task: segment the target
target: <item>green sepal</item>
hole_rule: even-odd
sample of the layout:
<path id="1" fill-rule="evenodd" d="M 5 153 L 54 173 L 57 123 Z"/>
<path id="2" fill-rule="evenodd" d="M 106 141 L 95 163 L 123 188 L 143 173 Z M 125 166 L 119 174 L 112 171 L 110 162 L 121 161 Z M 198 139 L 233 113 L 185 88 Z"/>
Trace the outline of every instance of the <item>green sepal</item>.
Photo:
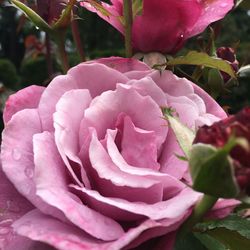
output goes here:
<path id="1" fill-rule="evenodd" d="M 58 20 L 52 25 L 52 29 L 54 30 L 58 29 L 62 29 L 67 28 L 70 23 L 72 20 L 72 10 L 76 2 L 76 0 L 70 0 L 66 7 L 62 12 Z"/>
<path id="2" fill-rule="evenodd" d="M 187 158 L 189 158 L 189 156 L 193 141 L 195 137 L 195 133 L 192 130 L 182 123 L 181 122 L 178 117 L 174 116 L 173 113 L 174 111 L 170 108 L 162 108 L 162 113 L 163 111 L 164 116 L 167 120 L 176 137 L 177 141 L 181 148 Z"/>
<path id="3" fill-rule="evenodd" d="M 36 26 L 41 30 L 46 32 L 47 33 L 51 33 L 52 31 L 51 27 L 34 11 L 30 8 L 21 2 L 17 0 L 10 0 L 13 5 L 24 13 L 33 23 Z"/>
<path id="4" fill-rule="evenodd" d="M 216 197 L 221 198 L 232 198 L 237 196 L 239 192 L 239 188 L 237 184 L 234 176 L 234 172 L 231 159 L 228 154 L 237 141 L 232 139 L 222 148 L 218 149 L 210 145 L 201 143 L 196 144 L 192 147 L 190 155 L 189 164 L 190 173 L 193 181 L 193 189 L 200 192 Z"/>

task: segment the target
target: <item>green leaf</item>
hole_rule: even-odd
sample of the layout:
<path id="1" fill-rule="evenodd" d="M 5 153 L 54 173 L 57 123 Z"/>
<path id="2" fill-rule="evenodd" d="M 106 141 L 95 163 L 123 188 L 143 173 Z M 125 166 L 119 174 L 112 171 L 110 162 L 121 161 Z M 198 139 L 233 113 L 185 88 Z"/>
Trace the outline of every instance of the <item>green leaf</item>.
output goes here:
<path id="1" fill-rule="evenodd" d="M 133 20 L 136 16 L 141 15 L 142 15 L 143 9 L 143 0 L 133 0 L 132 2 L 133 18 Z"/>
<path id="2" fill-rule="evenodd" d="M 211 57 L 207 54 L 202 52 L 192 51 L 190 51 L 186 56 L 182 56 L 178 57 L 172 59 L 167 62 L 167 65 L 171 66 L 180 65 L 195 65 L 204 66 L 212 68 L 215 68 L 226 73 L 230 75 L 231 77 L 236 78 L 236 75 L 230 64 L 226 61 L 215 57 Z"/>
<path id="3" fill-rule="evenodd" d="M 209 250 L 227 250 L 223 244 L 219 241 L 216 239 L 205 233 L 194 233 L 194 236 L 200 240 L 205 247 Z"/>
<path id="4" fill-rule="evenodd" d="M 189 162 L 189 167 L 193 182 L 193 189 L 200 192 L 216 197 L 231 198 L 236 197 L 239 191 L 238 186 L 235 181 L 232 168 L 231 161 L 228 155 L 232 145 L 227 145 L 223 148 L 217 149 L 210 145 L 199 143 L 192 146 Z"/>
<path id="5" fill-rule="evenodd" d="M 168 109 L 164 108 L 166 109 L 163 108 L 163 113 L 166 118 L 176 137 L 178 142 L 186 157 L 188 158 L 189 156 L 193 141 L 195 136 L 194 131 L 193 131 L 185 125 L 181 123 L 181 122 L 178 117 L 174 117 L 171 113 L 172 111 Z"/>
<path id="6" fill-rule="evenodd" d="M 249 250 L 250 248 L 250 240 L 241 236 L 238 232 L 229 230 L 224 228 L 217 228 L 207 232 L 209 235 L 213 237 L 219 241 L 225 246 L 227 250 Z"/>
<path id="7" fill-rule="evenodd" d="M 36 26 L 43 31 L 50 33 L 52 31 L 50 26 L 35 12 L 30 8 L 21 2 L 17 0 L 11 0 L 11 3 L 17 8 L 23 12 L 34 24 Z"/>
<path id="8" fill-rule="evenodd" d="M 226 219 L 210 221 L 202 223 L 197 224 L 196 227 L 198 230 L 207 231 L 212 230 L 218 228 L 225 228 L 232 231 L 236 231 L 238 233 L 243 237 L 248 238 L 246 239 L 250 240 L 250 220 L 241 217 L 235 214 L 234 214 L 224 218 Z"/>
<path id="9" fill-rule="evenodd" d="M 197 237 L 195 237 L 193 233 L 189 233 L 183 237 L 177 238 L 175 243 L 174 250 L 208 250 L 200 241 Z M 215 250 L 214 248 L 213 250 Z"/>
<path id="10" fill-rule="evenodd" d="M 210 90 L 210 94 L 215 98 L 217 98 L 219 96 L 223 89 L 223 85 L 224 81 L 219 71 L 220 70 L 214 69 L 209 69 L 208 74 L 208 85 Z"/>
<path id="11" fill-rule="evenodd" d="M 246 65 L 246 66 L 241 67 L 238 72 L 238 75 L 241 77 L 250 77 L 250 65 Z"/>
<path id="12" fill-rule="evenodd" d="M 66 28 L 69 24 L 71 22 L 72 14 L 72 10 L 76 2 L 76 0 L 70 0 L 67 5 L 65 9 L 62 12 L 58 20 L 52 25 L 52 29 L 57 29 Z"/>

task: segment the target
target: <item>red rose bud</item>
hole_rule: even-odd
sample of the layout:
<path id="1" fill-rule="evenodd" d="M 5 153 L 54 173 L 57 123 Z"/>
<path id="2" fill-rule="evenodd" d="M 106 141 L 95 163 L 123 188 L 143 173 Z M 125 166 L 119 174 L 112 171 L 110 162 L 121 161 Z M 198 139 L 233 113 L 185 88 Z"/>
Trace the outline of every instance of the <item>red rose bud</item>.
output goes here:
<path id="1" fill-rule="evenodd" d="M 237 138 L 244 138 L 247 142 L 248 146 L 250 146 L 250 107 L 247 107 L 235 115 L 233 115 L 225 119 L 215 123 L 211 126 L 204 126 L 200 128 L 197 132 L 196 136 L 193 143 L 199 143 L 210 144 L 218 148 L 223 147 L 229 140 L 233 136 Z M 235 176 L 240 189 L 248 195 L 250 195 L 250 149 L 249 149 L 238 144 L 231 150 L 230 155 L 233 161 L 233 165 L 235 172 Z"/>
<path id="2" fill-rule="evenodd" d="M 234 49 L 229 47 L 219 47 L 216 52 L 218 57 L 224 60 L 227 60 L 231 65 L 231 66 L 235 72 L 237 72 L 239 68 L 239 63 L 236 58 L 236 54 Z M 227 74 L 223 72 L 221 72 L 222 75 L 225 83 L 226 82 L 230 79 L 230 76 Z"/>

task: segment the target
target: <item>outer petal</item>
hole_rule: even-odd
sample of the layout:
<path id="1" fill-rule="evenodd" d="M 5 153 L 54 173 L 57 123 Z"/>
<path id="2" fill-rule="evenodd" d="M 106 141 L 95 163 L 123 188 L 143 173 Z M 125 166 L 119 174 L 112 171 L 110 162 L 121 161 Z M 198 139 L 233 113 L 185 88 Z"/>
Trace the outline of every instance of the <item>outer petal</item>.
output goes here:
<path id="1" fill-rule="evenodd" d="M 40 241 L 45 242 L 55 247 L 60 250 L 102 250 L 107 249 L 105 246 L 106 244 L 98 240 L 97 240 L 85 233 L 81 230 L 72 225 L 63 223 L 49 216 L 43 214 L 37 210 L 33 210 L 14 223 L 14 230 L 19 234 L 29 238 L 36 241 Z"/>
<path id="2" fill-rule="evenodd" d="M 55 146 L 53 135 L 47 132 L 41 134 L 37 134 L 34 138 L 34 149 L 36 168 L 36 180 L 37 194 L 47 203 L 61 211 L 69 221 L 83 230 L 97 238 L 105 240 L 112 240 L 116 239 L 123 234 L 123 230 L 118 223 L 89 208 L 89 207 L 85 205 L 74 195 L 69 192 L 67 186 L 68 183 L 64 163 L 63 165 Z"/>
<path id="3" fill-rule="evenodd" d="M 59 76 L 53 79 L 53 80 L 46 89 L 41 97 L 41 99 L 38 107 L 39 111 L 39 115 L 41 119 L 42 125 L 43 130 L 52 131 L 54 130 L 53 125 L 53 114 L 55 111 L 56 104 L 63 94 L 68 91 L 74 89 L 88 89 L 92 97 L 98 96 L 99 95 L 106 90 L 115 89 L 117 83 L 122 83 L 127 82 L 128 78 L 119 72 L 104 65 L 93 62 L 94 63 L 83 63 L 78 65 L 74 67 L 69 70 L 67 75 L 63 76 Z M 101 76 L 103 77 L 96 77 Z"/>
<path id="4" fill-rule="evenodd" d="M 18 243 L 22 247 L 23 244 L 26 248 L 30 243 L 30 241 L 22 238 L 22 237 L 16 235 L 11 228 L 11 224 L 22 216 L 27 212 L 33 209 L 33 206 L 23 197 L 17 192 L 12 183 L 10 182 L 2 171 L 1 166 L 0 167 L 0 224 L 0 249 L 5 250 L 15 250 Z M 20 250 L 27 250 L 24 247 Z"/>
<path id="5" fill-rule="evenodd" d="M 35 108 L 39 105 L 40 98 L 45 88 L 40 86 L 36 86 L 34 85 L 23 89 L 10 96 L 5 105 L 5 108 L 3 116 L 4 121 L 5 125 L 11 118 L 15 113 L 23 109 L 30 108 Z"/>
<path id="6" fill-rule="evenodd" d="M 194 26 L 187 33 L 187 37 L 191 37 L 196 35 L 204 31 L 205 28 L 211 23 L 221 19 L 231 10 L 234 5 L 234 0 L 201 0 L 201 4 L 203 5 L 203 9 L 202 13 Z"/>

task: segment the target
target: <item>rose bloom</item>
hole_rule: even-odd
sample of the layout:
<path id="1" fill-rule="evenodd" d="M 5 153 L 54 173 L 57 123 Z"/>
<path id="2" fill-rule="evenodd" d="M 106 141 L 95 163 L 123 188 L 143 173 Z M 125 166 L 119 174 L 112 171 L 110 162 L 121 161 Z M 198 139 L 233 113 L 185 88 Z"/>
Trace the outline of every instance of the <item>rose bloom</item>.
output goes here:
<path id="1" fill-rule="evenodd" d="M 203 32 L 206 27 L 213 22 L 222 19 L 232 8 L 234 4 L 234 0 L 160 0 L 156 1 L 152 0 L 142 0 L 143 7 L 142 14 L 138 8 L 138 13 L 134 18 L 132 28 L 132 44 L 135 52 L 149 52 L 156 51 L 171 54 L 176 52 L 181 49 L 187 39 Z M 123 0 L 111 0 L 111 5 L 101 1 L 102 6 L 108 11 L 106 12 L 96 7 L 86 0 L 81 2 L 81 5 L 89 10 L 98 14 L 102 18 L 108 22 L 124 35 L 124 27 L 120 18 L 123 16 Z M 137 12 L 135 8 L 134 8 L 134 16 Z"/>
<path id="2" fill-rule="evenodd" d="M 231 136 L 240 138 L 244 138 L 247 142 L 249 149 L 245 148 L 240 145 L 235 146 L 230 153 L 230 155 L 233 161 L 233 164 L 236 180 L 242 192 L 250 196 L 250 107 L 247 107 L 238 113 L 220 121 L 215 123 L 211 126 L 202 126 L 198 131 L 195 138 L 194 143 L 201 143 L 210 144 L 214 146 L 219 148 L 224 146 L 229 140 Z"/>
<path id="3" fill-rule="evenodd" d="M 6 250 L 21 249 L 50 249 L 49 245 L 54 248 L 63 250 L 104 249 L 172 249 L 176 231 L 191 212 L 200 195 L 183 184 L 191 179 L 187 171 L 187 163 L 178 159 L 175 154 L 183 155 L 178 145 L 175 136 L 163 118 L 161 107 L 170 107 L 175 109 L 183 123 L 192 128 L 205 124 L 209 125 L 227 116 L 216 102 L 202 90 L 188 80 L 176 77 L 171 71 L 157 71 L 136 60 L 119 58 L 108 58 L 81 64 L 69 70 L 67 74 L 55 78 L 47 88 L 35 86 L 31 86 L 18 92 L 10 97 L 6 104 L 4 115 L 5 128 L 2 137 L 1 158 L 3 172 L 0 172 L 0 220 L 0 248 Z M 236 204 L 234 200 L 219 201 L 214 208 L 214 216 L 221 217 L 227 215 Z"/>

